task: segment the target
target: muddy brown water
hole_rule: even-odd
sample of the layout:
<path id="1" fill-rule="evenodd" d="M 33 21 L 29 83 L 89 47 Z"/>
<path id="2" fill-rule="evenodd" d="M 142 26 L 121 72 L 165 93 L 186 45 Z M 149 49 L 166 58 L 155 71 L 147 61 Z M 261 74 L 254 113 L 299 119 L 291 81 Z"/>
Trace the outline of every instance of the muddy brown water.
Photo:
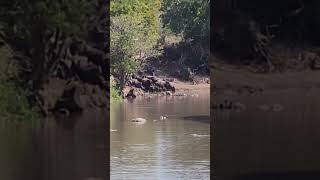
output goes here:
<path id="1" fill-rule="evenodd" d="M 176 180 L 180 179 L 189 180 L 203 180 L 210 179 L 210 125 L 209 121 L 210 109 L 209 92 L 192 96 L 180 97 L 165 97 L 139 98 L 132 101 L 127 101 L 111 104 L 110 145 L 111 180 L 124 180 L 128 179 L 133 180 Z M 132 123 L 129 120 L 134 118 L 146 118 L 146 123 L 142 124 Z M 160 116 L 168 116 L 166 120 L 161 120 Z"/>
<path id="2" fill-rule="evenodd" d="M 218 177 L 234 177 L 234 179 L 291 179 L 296 176 L 302 179 L 320 179 L 320 110 L 320 103 L 319 89 L 314 88 L 308 89 L 291 89 L 266 92 L 262 95 L 250 96 L 217 96 L 214 102 L 223 102 L 224 99 L 229 99 L 235 101 L 240 102 L 246 106 L 246 110 L 238 112 L 227 110 L 213 110 L 214 130 L 215 134 L 213 147 L 214 155 L 213 163 L 215 168 L 215 172 Z M 274 110 L 266 108 L 278 103 L 283 108 Z"/>
<path id="3" fill-rule="evenodd" d="M 17 128 L 9 123 L 2 123 L 0 129 L 0 179 L 9 180 L 90 180 L 103 180 L 107 179 L 107 161 L 109 154 L 106 153 L 109 146 L 107 138 L 109 132 L 107 129 L 107 111 L 102 109 L 84 111 L 82 115 L 75 116 L 68 120 L 59 118 L 59 124 L 57 124 L 56 118 L 52 117 L 44 120 L 43 124 L 35 123 L 27 123 Z"/>

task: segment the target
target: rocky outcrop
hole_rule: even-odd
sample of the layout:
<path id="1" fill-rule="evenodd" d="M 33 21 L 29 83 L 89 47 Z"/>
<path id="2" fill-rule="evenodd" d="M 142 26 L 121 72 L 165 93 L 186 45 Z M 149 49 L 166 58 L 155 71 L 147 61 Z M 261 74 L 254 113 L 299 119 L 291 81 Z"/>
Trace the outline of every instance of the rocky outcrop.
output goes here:
<path id="1" fill-rule="evenodd" d="M 66 109 L 72 112 L 78 112 L 85 108 L 94 107 L 101 107 L 107 105 L 108 97 L 107 91 L 108 79 L 104 76 L 108 71 L 107 62 L 108 64 L 107 54 L 100 50 L 89 46 L 82 42 L 81 41 L 83 49 L 79 48 L 75 48 L 71 45 L 72 51 L 65 58 L 57 59 L 57 61 L 50 69 L 47 75 L 43 80 L 37 94 L 40 106 L 44 113 L 46 114 L 52 111 L 56 111 L 60 109 Z"/>
<path id="2" fill-rule="evenodd" d="M 168 80 L 164 80 L 156 77 L 154 76 L 139 76 L 133 75 L 131 79 L 131 80 L 128 81 L 128 86 L 132 88 L 136 88 L 141 89 L 145 92 L 153 93 L 166 92 L 175 92 L 175 88 Z"/>
<path id="3" fill-rule="evenodd" d="M 45 53 L 44 61 L 38 66 L 33 66 L 30 71 L 23 74 L 30 88 L 34 93 L 35 98 L 45 115 L 51 112 L 58 112 L 62 110 L 67 111 L 71 113 L 76 112 L 80 112 L 84 109 L 94 107 L 104 107 L 108 105 L 109 94 L 107 90 L 109 87 L 109 70 L 108 39 L 109 35 L 108 24 L 109 19 L 107 10 L 109 5 L 108 1 L 102 0 L 92 1 L 95 5 L 97 14 L 92 14 L 87 25 L 88 35 L 82 38 L 62 35 L 59 31 L 52 33 L 52 36 L 45 46 Z"/>

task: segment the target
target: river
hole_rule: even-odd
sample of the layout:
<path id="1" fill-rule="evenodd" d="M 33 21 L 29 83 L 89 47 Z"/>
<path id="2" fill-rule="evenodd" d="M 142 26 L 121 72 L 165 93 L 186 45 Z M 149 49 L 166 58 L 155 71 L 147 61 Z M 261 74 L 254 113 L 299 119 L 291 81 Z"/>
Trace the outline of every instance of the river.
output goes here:
<path id="1" fill-rule="evenodd" d="M 66 119 L 50 117 L 37 122 L 32 122 L 28 121 L 17 126 L 9 122 L 5 123 L 1 119 L 0 136 L 0 179 L 11 180 L 101 180 L 105 180 L 108 175 L 107 164 L 108 159 L 107 149 L 109 146 L 107 137 L 109 132 L 107 129 L 107 111 L 102 109 L 93 109 L 85 111 L 80 115 L 76 115 Z"/>
<path id="2" fill-rule="evenodd" d="M 288 89 L 269 91 L 262 94 L 264 95 L 240 96 L 218 96 L 215 98 L 216 102 L 223 102 L 225 98 L 233 101 L 242 103 L 247 109 L 238 112 L 227 110 L 217 110 L 213 111 L 215 137 L 213 146 L 215 170 L 216 175 L 220 177 L 236 177 L 231 179 L 316 179 L 320 179 L 320 146 L 319 142 L 320 130 L 319 92 L 319 88 L 313 88 L 305 89 L 302 88 L 298 89 Z"/>
<path id="3" fill-rule="evenodd" d="M 210 99 L 209 92 L 205 93 L 196 93 L 183 97 L 174 96 L 160 97 L 143 97 L 132 100 L 126 100 L 122 102 L 116 102 L 111 104 L 110 146 L 111 180 L 142 180 L 174 180 L 178 179 L 191 180 L 195 180 L 199 179 L 203 180 L 210 179 L 210 108 Z M 147 121 L 143 124 L 129 122 L 134 118 L 145 118 Z M 167 119 L 161 120 L 160 116 L 168 116 Z"/>
<path id="4" fill-rule="evenodd" d="M 124 100 L 123 102 L 113 103 L 111 107 L 111 115 L 110 124 L 108 124 L 107 109 L 97 109 L 85 110 L 82 114 L 72 115 L 68 118 L 50 116 L 37 122 L 26 121 L 17 126 L 13 123 L 0 120 L 0 179 L 11 180 L 100 180 L 108 179 L 108 162 L 110 158 L 111 174 L 111 180 L 132 180 L 136 179 L 151 180 L 199 179 L 203 180 L 209 179 L 210 169 L 210 149 L 209 92 L 182 97 L 138 98 L 132 101 Z M 136 124 L 128 121 L 137 117 L 147 118 L 146 124 Z M 161 115 L 169 116 L 164 120 L 160 120 Z M 110 133 L 110 142 L 107 138 Z M 107 153 L 110 146 L 110 155 Z"/>

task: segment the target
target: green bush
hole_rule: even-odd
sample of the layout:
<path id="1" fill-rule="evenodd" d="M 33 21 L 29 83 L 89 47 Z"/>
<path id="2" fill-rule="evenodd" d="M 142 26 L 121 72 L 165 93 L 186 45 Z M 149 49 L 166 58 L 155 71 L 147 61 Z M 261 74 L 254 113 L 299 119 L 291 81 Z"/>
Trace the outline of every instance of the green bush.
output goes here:
<path id="1" fill-rule="evenodd" d="M 140 62 L 138 57 L 142 52 L 146 58 L 157 53 L 156 45 L 160 36 L 160 22 L 158 17 L 160 12 L 160 0 L 153 1 L 147 0 L 115 0 L 111 2 L 111 11 L 110 34 L 111 43 L 110 41 L 111 74 L 115 77 L 120 91 L 122 91 L 125 85 L 128 75 L 135 72 L 144 65 Z"/>
<path id="2" fill-rule="evenodd" d="M 17 66 L 16 61 L 14 61 L 12 57 L 13 53 L 10 47 L 4 47 L 0 48 L 0 98 L 0 123 L 5 123 L 8 125 L 17 125 L 23 123 L 28 123 L 31 125 L 37 122 L 40 117 L 40 110 L 36 107 L 31 107 L 27 99 L 28 93 L 26 90 L 24 90 L 15 83 L 18 78 L 18 70 Z"/>
<path id="3" fill-rule="evenodd" d="M 180 35 L 184 36 L 185 40 L 189 38 L 195 41 L 200 41 L 200 42 L 204 41 L 208 44 L 209 43 L 210 21 L 210 1 L 206 0 L 163 0 L 161 9 L 163 14 L 161 15 L 162 21 L 165 27 L 169 28 L 173 32 Z"/>
<path id="4" fill-rule="evenodd" d="M 120 98 L 119 90 L 117 89 L 114 81 L 112 77 L 110 80 L 110 94 L 111 100 L 119 100 Z"/>
<path id="5" fill-rule="evenodd" d="M 0 84 L 0 114 L 2 121 L 9 122 L 15 124 L 17 124 L 23 122 L 30 122 L 34 123 L 39 117 L 39 109 L 35 107 L 30 106 L 30 105 L 27 98 L 27 92 L 26 92 L 14 84 L 15 83 L 2 81 Z"/>

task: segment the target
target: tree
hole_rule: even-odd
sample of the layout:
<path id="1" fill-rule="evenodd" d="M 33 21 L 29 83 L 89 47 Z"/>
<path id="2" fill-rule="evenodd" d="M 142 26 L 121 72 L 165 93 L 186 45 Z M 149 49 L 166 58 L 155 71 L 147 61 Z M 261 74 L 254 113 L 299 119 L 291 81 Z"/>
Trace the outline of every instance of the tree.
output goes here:
<path id="1" fill-rule="evenodd" d="M 43 78 L 42 74 L 45 66 L 48 65 L 48 53 L 53 51 L 49 47 L 48 43 L 55 41 L 51 44 L 58 44 L 64 37 L 71 36 L 80 36 L 85 37 L 87 32 L 86 24 L 89 16 L 93 11 L 93 4 L 85 0 L 66 0 L 60 1 L 38 0 L 13 0 L 9 2 L 4 0 L 0 0 L 0 32 L 3 32 L 2 38 L 12 47 L 16 50 L 21 52 L 26 56 L 29 62 L 33 67 L 32 73 L 34 84 L 39 84 L 38 82 Z M 50 60 L 55 61 L 55 59 L 51 59 Z"/>
<path id="2" fill-rule="evenodd" d="M 158 16 L 160 8 L 160 0 L 115 0 L 111 2 L 111 15 L 110 32 L 111 42 L 110 46 L 111 64 L 111 73 L 118 82 L 120 90 L 123 89 L 127 79 L 127 75 L 136 71 L 142 65 L 137 56 L 142 52 L 147 56 L 153 54 L 155 45 L 156 45 L 159 38 L 159 21 Z"/>
<path id="3" fill-rule="evenodd" d="M 163 0 L 161 9 L 162 13 L 161 18 L 162 16 L 162 21 L 164 26 L 169 28 L 174 33 L 183 35 L 187 39 L 189 38 L 195 41 L 209 43 L 210 21 L 210 1 L 206 0 Z"/>

